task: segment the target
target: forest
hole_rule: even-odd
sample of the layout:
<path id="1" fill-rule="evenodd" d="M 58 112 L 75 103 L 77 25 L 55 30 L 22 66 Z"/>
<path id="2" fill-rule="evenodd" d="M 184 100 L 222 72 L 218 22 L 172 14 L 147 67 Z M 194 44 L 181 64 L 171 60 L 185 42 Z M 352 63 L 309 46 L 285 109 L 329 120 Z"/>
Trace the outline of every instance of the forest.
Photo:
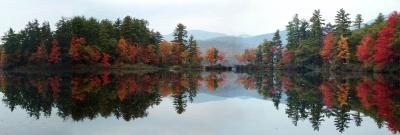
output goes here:
<path id="1" fill-rule="evenodd" d="M 86 18 L 82 16 L 76 16 L 71 18 L 63 18 L 56 23 L 56 29 L 52 31 L 48 22 L 40 23 L 36 20 L 28 23 L 25 28 L 18 32 L 11 29 L 2 37 L 2 43 L 0 51 L 0 63 L 4 69 L 14 69 L 20 67 L 36 67 L 36 69 L 46 69 L 72 67 L 127 68 L 142 69 L 157 67 L 161 68 L 180 67 L 195 69 L 200 69 L 204 66 L 223 66 L 226 62 L 224 54 L 215 48 L 209 48 L 202 54 L 194 37 L 188 33 L 184 24 L 177 25 L 173 34 L 175 39 L 171 41 L 164 40 L 160 33 L 149 28 L 146 20 L 133 18 L 129 16 L 115 21 Z M 263 70 L 329 71 L 358 71 L 381 72 L 400 72 L 400 17 L 396 11 L 392 12 L 387 18 L 381 13 L 371 22 L 365 24 L 361 14 L 357 14 L 354 21 L 350 20 L 350 14 L 341 8 L 336 14 L 334 24 L 325 23 L 320 11 L 316 9 L 309 20 L 299 18 L 297 13 L 286 27 L 287 35 L 287 45 L 283 43 L 278 29 L 271 40 L 266 40 L 255 48 L 250 48 L 241 54 L 236 54 L 235 58 L 241 63 L 235 67 L 240 70 L 248 70 L 252 69 Z"/>
<path id="2" fill-rule="evenodd" d="M 299 19 L 297 13 L 288 24 L 286 29 L 287 33 L 287 44 L 283 46 L 278 29 L 271 41 L 266 40 L 255 48 L 250 48 L 241 54 L 235 54 L 236 59 L 243 65 L 239 67 L 245 70 L 252 69 L 289 69 L 301 71 L 354 71 L 383 72 L 400 72 L 400 17 L 396 11 L 392 12 L 387 18 L 382 14 L 379 14 L 373 22 L 364 24 L 362 15 L 357 14 L 354 21 L 350 20 L 350 14 L 341 8 L 336 15 L 334 24 L 329 23 L 325 24 L 321 14 L 320 10 L 315 10 L 308 22 L 306 19 Z"/>
<path id="3" fill-rule="evenodd" d="M 113 22 L 106 19 L 100 21 L 94 18 L 86 18 L 82 16 L 77 16 L 70 19 L 64 17 L 56 23 L 56 30 L 52 31 L 48 22 L 40 23 L 36 20 L 28 23 L 24 29 L 19 32 L 10 29 L 2 38 L 0 61 L 4 69 L 12 69 L 20 67 L 29 67 L 49 69 L 63 67 L 81 67 L 122 68 L 126 67 L 130 68 L 163 67 L 167 67 L 177 65 L 192 68 L 198 68 L 203 58 L 200 54 L 196 41 L 193 36 L 188 35 L 186 28 L 183 24 L 178 24 L 174 32 L 175 37 L 173 41 L 162 40 L 161 34 L 148 28 L 148 21 L 127 16 L 121 20 L 119 19 Z M 210 48 L 204 59 L 212 65 L 223 59 L 223 54 L 219 53 L 215 48 Z"/>

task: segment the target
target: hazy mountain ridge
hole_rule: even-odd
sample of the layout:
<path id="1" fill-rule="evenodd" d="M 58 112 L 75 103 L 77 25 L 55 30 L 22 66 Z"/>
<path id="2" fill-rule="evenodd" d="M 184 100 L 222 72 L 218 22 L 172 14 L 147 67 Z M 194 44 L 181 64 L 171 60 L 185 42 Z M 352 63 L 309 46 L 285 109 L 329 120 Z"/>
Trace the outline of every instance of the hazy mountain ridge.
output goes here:
<path id="1" fill-rule="evenodd" d="M 272 40 L 274 33 L 269 33 L 257 35 L 253 36 L 249 35 L 229 36 L 231 35 L 215 32 L 211 32 L 200 30 L 188 30 L 188 34 L 194 36 L 202 53 L 205 53 L 207 48 L 214 47 L 221 51 L 221 52 L 225 53 L 226 57 L 226 58 L 230 64 L 235 64 L 238 62 L 233 58 L 234 54 L 238 54 L 243 52 L 246 49 L 250 48 L 254 48 L 256 47 L 265 40 Z M 287 31 L 280 31 L 281 41 L 282 39 L 283 44 L 287 44 L 286 38 L 287 40 Z M 172 40 L 173 38 L 173 34 L 171 33 L 172 34 L 164 35 L 164 39 L 168 40 Z"/>

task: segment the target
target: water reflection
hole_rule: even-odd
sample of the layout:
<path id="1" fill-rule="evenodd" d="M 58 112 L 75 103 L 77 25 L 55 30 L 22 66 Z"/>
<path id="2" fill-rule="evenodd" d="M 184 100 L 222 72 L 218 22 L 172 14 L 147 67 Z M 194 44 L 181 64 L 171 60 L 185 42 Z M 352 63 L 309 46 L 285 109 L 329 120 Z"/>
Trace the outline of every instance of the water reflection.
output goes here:
<path id="1" fill-rule="evenodd" d="M 394 133 L 399 132 L 400 110 L 400 82 L 396 76 L 392 77 L 380 75 L 374 75 L 364 76 L 357 74 L 331 75 L 286 73 L 277 72 L 263 73 L 236 73 L 232 77 L 231 73 L 219 73 L 215 72 L 203 73 L 196 72 L 174 73 L 170 72 L 148 73 L 115 73 L 105 72 L 101 73 L 36 74 L 16 73 L 5 73 L 0 76 L 0 84 L 3 95 L 3 102 L 12 110 L 19 106 L 26 111 L 29 116 L 39 119 L 44 116 L 49 116 L 56 111 L 56 115 L 64 119 L 70 119 L 78 121 L 100 117 L 109 117 L 122 118 L 127 121 L 147 117 L 149 107 L 160 105 L 164 97 L 171 98 L 177 114 L 184 114 L 189 102 L 193 102 L 200 88 L 204 86 L 211 94 L 220 91 L 228 91 L 234 88 L 228 86 L 240 84 L 244 90 L 256 90 L 259 95 L 265 99 L 272 101 L 276 109 L 280 109 L 280 105 L 284 104 L 285 113 L 292 121 L 293 125 L 297 125 L 299 121 L 309 121 L 314 130 L 319 130 L 320 125 L 327 119 L 332 118 L 337 131 L 343 132 L 350 127 L 349 123 L 353 122 L 358 126 L 363 126 L 363 117 L 367 116 L 373 119 L 379 128 L 386 127 Z"/>

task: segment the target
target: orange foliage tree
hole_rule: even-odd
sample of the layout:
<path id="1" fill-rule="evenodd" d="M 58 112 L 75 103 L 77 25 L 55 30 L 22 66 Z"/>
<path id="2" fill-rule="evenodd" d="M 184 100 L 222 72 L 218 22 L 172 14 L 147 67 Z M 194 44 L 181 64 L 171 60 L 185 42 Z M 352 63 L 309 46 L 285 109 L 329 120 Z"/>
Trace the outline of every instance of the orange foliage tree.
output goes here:
<path id="1" fill-rule="evenodd" d="M 209 63 L 211 66 L 217 63 L 218 59 L 218 50 L 215 48 L 208 48 L 207 51 L 205 58 Z"/>
<path id="2" fill-rule="evenodd" d="M 359 60 L 365 65 L 366 65 L 370 64 L 373 59 L 374 49 L 374 42 L 372 38 L 367 34 L 365 35 L 364 35 L 361 41 L 361 43 L 357 48 L 357 54 L 356 54 Z"/>
<path id="3" fill-rule="evenodd" d="M 334 40 L 334 34 L 332 33 L 328 33 L 325 37 L 323 42 L 323 46 L 320 52 L 320 54 L 323 60 L 327 62 L 328 61 L 332 58 L 333 54 Z"/>
<path id="4" fill-rule="evenodd" d="M 117 48 L 118 62 L 122 62 L 123 63 L 128 57 L 128 45 L 125 39 L 124 38 L 120 38 L 119 42 L 118 43 Z"/>
<path id="5" fill-rule="evenodd" d="M 79 38 L 75 36 L 73 37 L 72 38 L 70 44 L 69 54 L 71 57 L 73 61 L 77 61 L 81 59 L 81 54 L 80 49 L 82 45 L 86 43 L 85 39 L 83 38 Z"/>
<path id="6" fill-rule="evenodd" d="M 170 58 L 172 47 L 173 49 L 172 43 L 164 40 L 162 42 L 161 40 L 160 47 L 160 59 L 162 64 L 169 64 L 167 63 Z"/>
<path id="7" fill-rule="evenodd" d="M 242 57 L 243 57 L 244 60 L 252 64 L 255 64 L 256 60 L 256 55 L 257 49 L 255 48 L 248 48 L 250 49 L 246 49 Z"/>
<path id="8" fill-rule="evenodd" d="M 176 42 L 172 42 L 172 47 L 171 54 L 170 58 L 172 63 L 174 64 L 178 64 L 182 61 L 180 61 L 181 47 L 182 45 L 181 44 Z"/>
<path id="9" fill-rule="evenodd" d="M 36 63 L 40 62 L 44 62 L 47 58 L 47 53 L 46 48 L 44 43 L 42 42 L 43 43 L 39 43 L 41 44 L 37 47 L 36 52 L 32 53 L 31 58 L 30 56 L 30 61 Z"/>
<path id="10" fill-rule="evenodd" d="M 188 49 L 184 51 L 183 51 L 180 56 L 183 63 L 187 63 L 189 59 L 189 50 Z"/>

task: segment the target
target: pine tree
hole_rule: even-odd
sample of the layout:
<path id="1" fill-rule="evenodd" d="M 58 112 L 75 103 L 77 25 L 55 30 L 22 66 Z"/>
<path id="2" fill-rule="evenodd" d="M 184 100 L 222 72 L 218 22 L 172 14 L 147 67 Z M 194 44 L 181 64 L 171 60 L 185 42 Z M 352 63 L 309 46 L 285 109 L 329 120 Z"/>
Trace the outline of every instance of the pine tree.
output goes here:
<path id="1" fill-rule="evenodd" d="M 189 64 L 195 64 L 196 61 L 195 61 L 197 54 L 196 55 L 197 51 L 197 43 L 193 36 L 194 35 L 191 35 L 188 42 L 188 48 L 189 52 L 188 50 L 189 57 L 188 55 L 189 59 L 188 60 Z M 198 64 L 197 62 L 196 64 Z"/>
<path id="2" fill-rule="evenodd" d="M 344 9 L 340 9 L 337 13 L 335 17 L 335 28 L 334 30 L 336 37 L 344 36 L 347 37 L 351 34 L 351 32 L 349 28 L 351 23 L 349 16 L 348 12 L 347 14 Z"/>
<path id="3" fill-rule="evenodd" d="M 181 51 L 185 50 L 186 48 L 188 33 L 187 34 L 186 26 L 180 23 L 176 26 L 176 27 L 173 33 L 174 37 L 174 42 L 178 42 L 177 43 L 181 44 L 182 47 L 181 48 L 182 50 Z"/>
<path id="4" fill-rule="evenodd" d="M 276 64 L 281 61 L 282 57 L 282 43 L 281 38 L 279 32 L 279 30 L 277 30 L 274 34 L 273 38 L 272 39 L 273 47 L 276 49 L 273 55 L 274 55 L 274 63 Z"/>
<path id="5" fill-rule="evenodd" d="M 354 23 L 353 21 L 353 26 L 354 26 L 358 29 L 360 29 L 363 21 L 362 16 L 361 14 L 357 14 Z"/>
<path id="6" fill-rule="evenodd" d="M 293 21 L 290 21 L 286 28 L 288 32 L 287 35 L 287 40 L 288 42 L 286 46 L 290 51 L 294 51 L 298 46 L 300 41 L 299 40 L 299 35 L 300 21 L 297 14 L 295 14 L 295 15 L 292 20 Z"/>
<path id="7" fill-rule="evenodd" d="M 299 46 L 302 40 L 306 40 L 309 36 L 310 35 L 309 24 L 305 19 L 302 19 L 300 22 L 298 42 L 299 44 Z"/>
<path id="8" fill-rule="evenodd" d="M 310 20 L 311 24 L 311 33 L 310 31 L 311 37 L 312 39 L 316 41 L 315 42 L 318 47 L 322 47 L 323 33 L 323 28 L 322 26 L 324 25 L 323 21 L 324 21 L 321 16 L 319 8 L 318 10 L 314 10 L 313 16 L 312 16 Z"/>
<path id="9" fill-rule="evenodd" d="M 377 17 L 373 23 L 374 24 L 379 24 L 385 21 L 385 18 L 383 14 L 381 13 L 379 13 Z"/>

